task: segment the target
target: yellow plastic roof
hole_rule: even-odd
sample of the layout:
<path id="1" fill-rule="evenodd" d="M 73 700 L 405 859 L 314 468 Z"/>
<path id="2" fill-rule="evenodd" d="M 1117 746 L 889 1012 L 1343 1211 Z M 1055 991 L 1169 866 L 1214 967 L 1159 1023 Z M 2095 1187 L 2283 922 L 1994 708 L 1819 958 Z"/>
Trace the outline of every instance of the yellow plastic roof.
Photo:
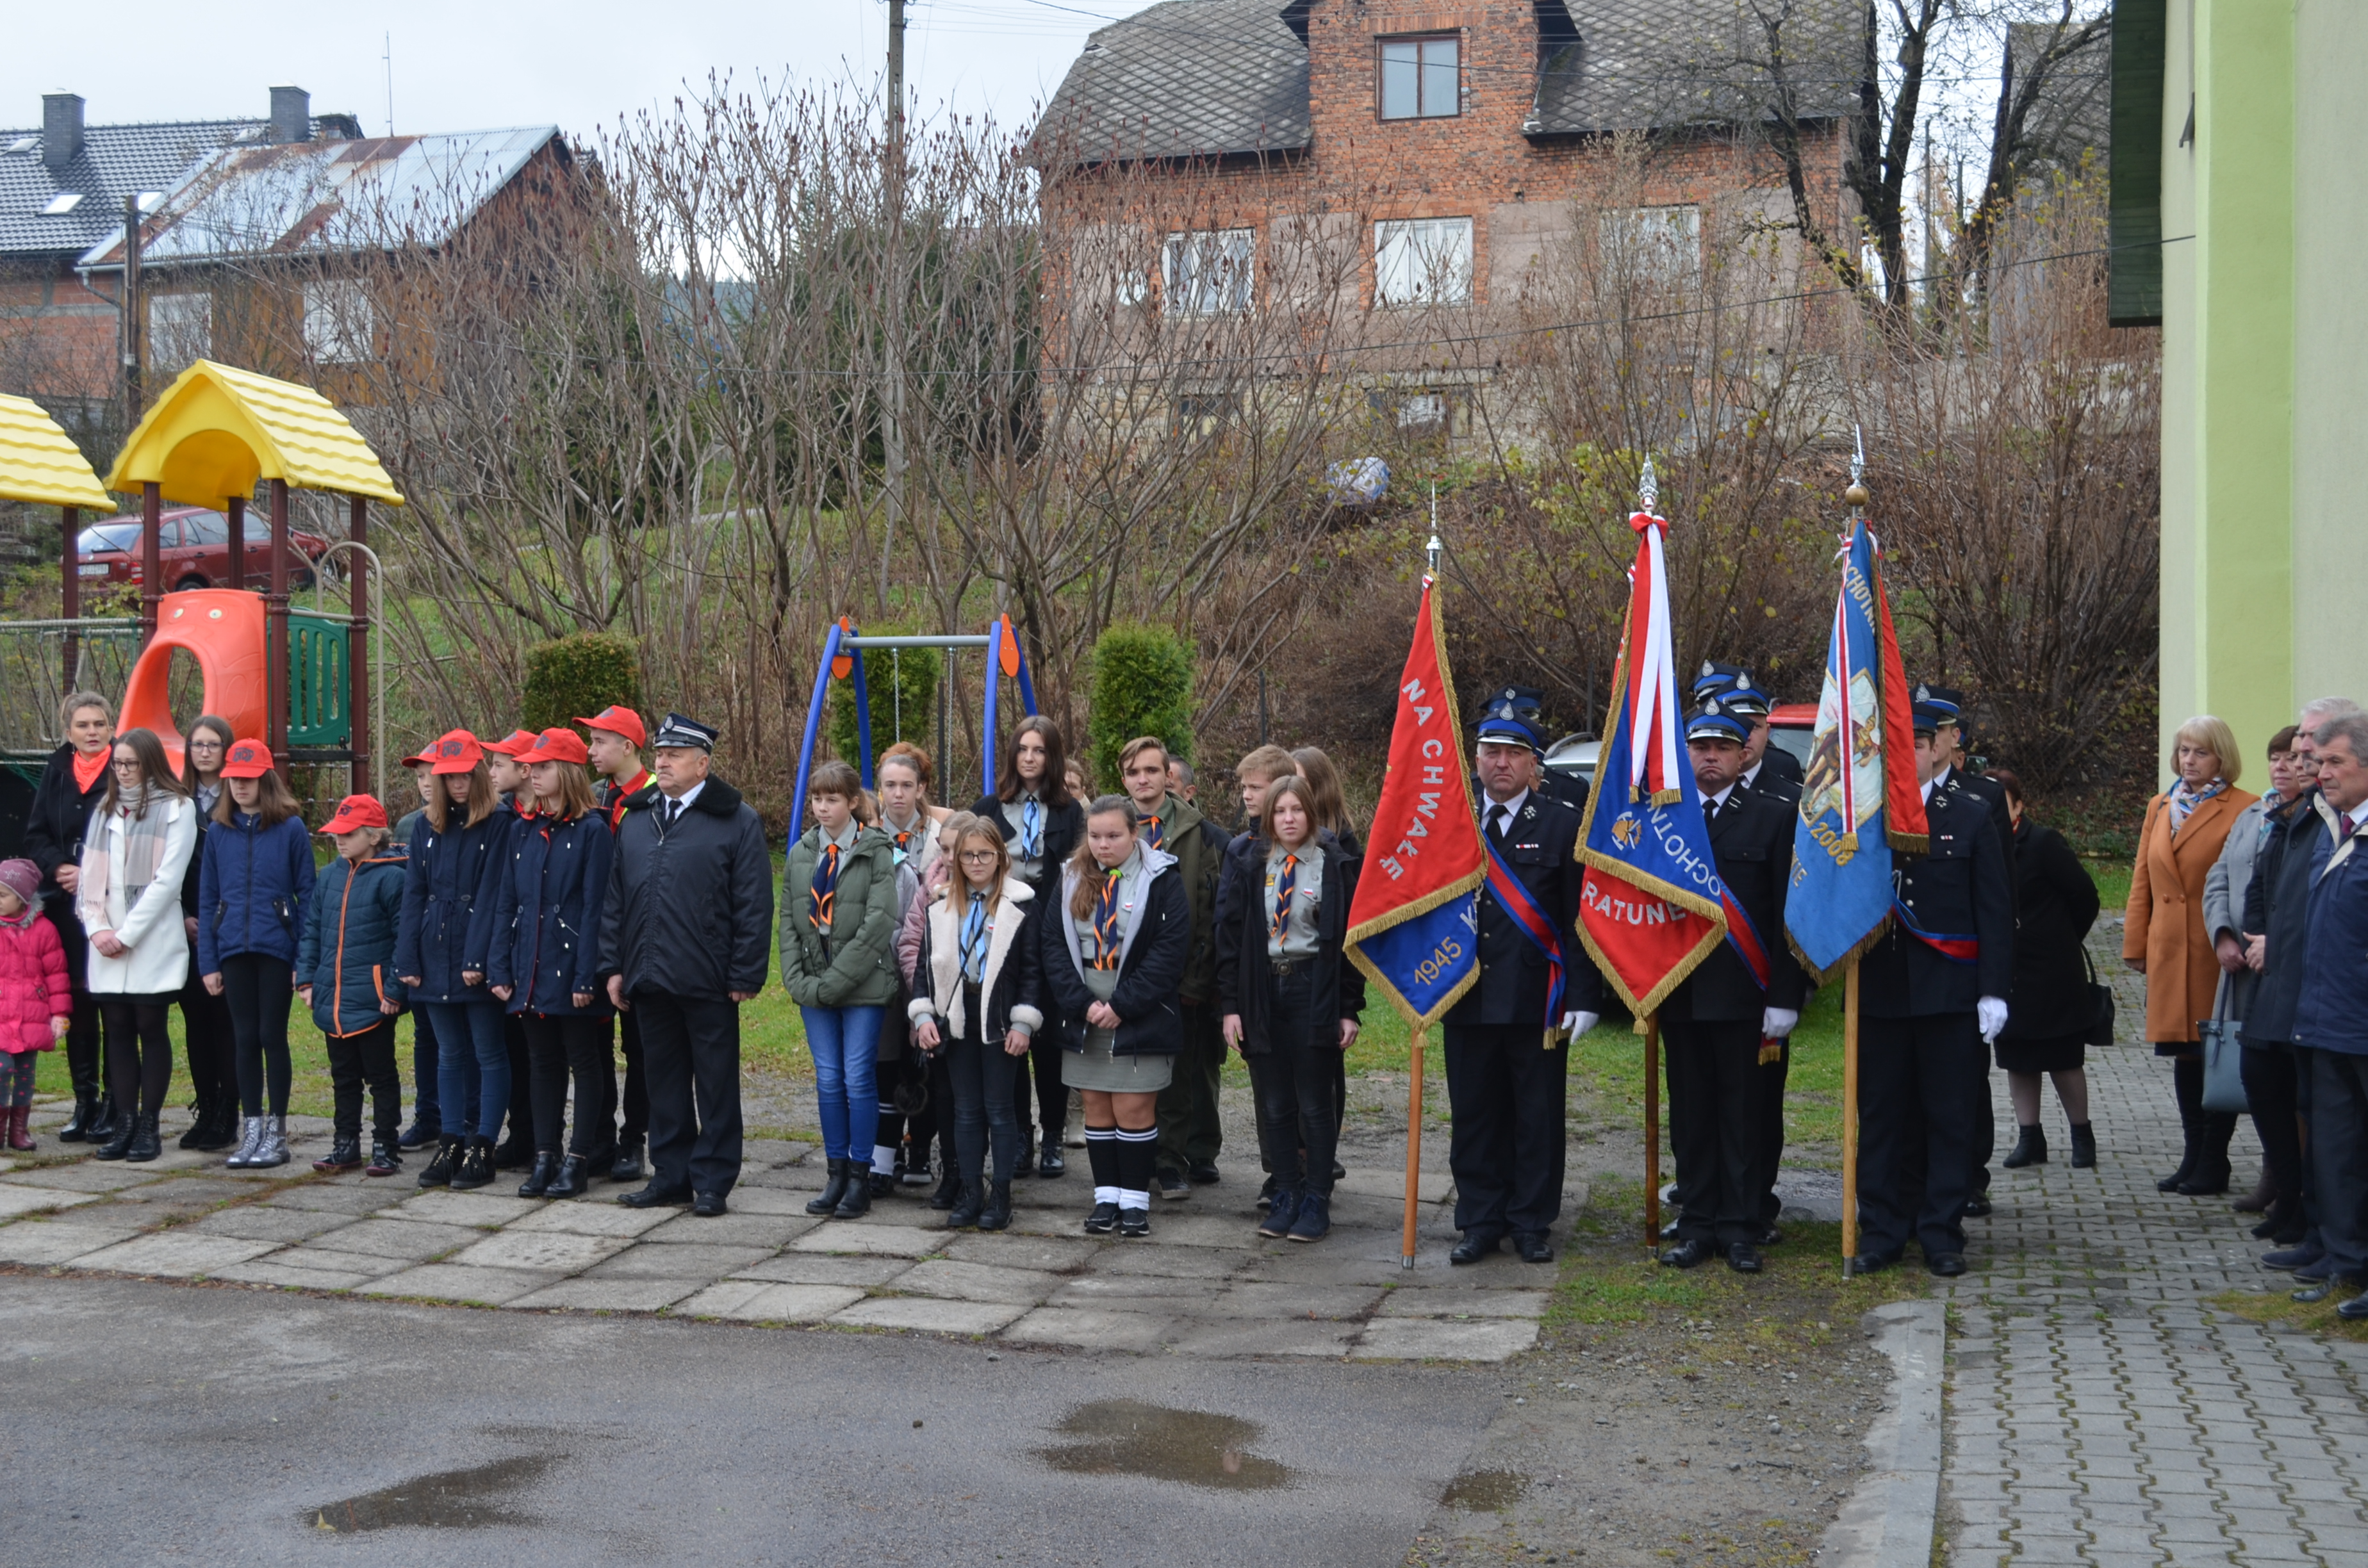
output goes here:
<path id="1" fill-rule="evenodd" d="M 21 397 L 0 395 L 0 498 L 28 503 L 90 508 L 111 516 L 116 505 L 72 440 L 37 403 Z"/>
<path id="2" fill-rule="evenodd" d="M 165 501 L 221 508 L 232 496 L 249 494 L 262 479 L 282 479 L 292 487 L 365 495 L 398 506 L 405 503 L 374 453 L 335 406 L 311 388 L 201 359 L 192 364 L 159 396 L 123 449 L 107 483 L 114 490 L 136 493 L 146 482 L 159 483 Z"/>

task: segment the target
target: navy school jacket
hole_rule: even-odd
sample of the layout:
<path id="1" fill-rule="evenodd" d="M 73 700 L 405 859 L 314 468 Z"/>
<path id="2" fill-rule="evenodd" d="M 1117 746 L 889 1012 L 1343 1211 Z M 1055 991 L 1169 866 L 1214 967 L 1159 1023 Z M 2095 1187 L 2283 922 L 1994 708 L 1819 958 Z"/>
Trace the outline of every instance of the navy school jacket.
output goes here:
<path id="1" fill-rule="evenodd" d="M 597 810 L 568 821 L 541 814 L 517 828 L 493 887 L 490 917 L 480 923 L 472 944 L 470 968 L 483 970 L 487 986 L 514 986 L 507 1009 L 554 1016 L 604 1017 L 611 1012 L 598 962 L 598 939 L 615 842 L 605 815 Z M 596 997 L 591 1006 L 578 1008 L 572 998 L 582 992 Z"/>

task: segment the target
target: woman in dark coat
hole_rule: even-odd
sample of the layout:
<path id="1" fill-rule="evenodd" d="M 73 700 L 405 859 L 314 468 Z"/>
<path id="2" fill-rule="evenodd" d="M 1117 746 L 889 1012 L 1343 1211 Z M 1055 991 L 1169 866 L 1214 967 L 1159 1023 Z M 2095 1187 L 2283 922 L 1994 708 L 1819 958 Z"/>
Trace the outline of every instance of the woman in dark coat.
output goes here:
<path id="1" fill-rule="evenodd" d="M 195 1102 L 193 1121 L 178 1142 L 183 1150 L 214 1151 L 234 1145 L 240 1121 L 233 1029 L 228 1002 L 204 986 L 199 965 L 194 963 L 178 1000 L 184 1018 L 184 1046 Z M 195 948 L 199 935 L 201 907 L 199 898 L 206 835 L 225 787 L 220 773 L 236 739 L 226 719 L 208 713 L 192 722 L 186 737 L 183 781 L 196 803 L 199 840 L 184 879 L 182 903 L 188 937 Z"/>
<path id="2" fill-rule="evenodd" d="M 1333 1085 L 1346 1050 L 1355 1039 L 1364 1001 L 1363 975 L 1342 957 L 1348 915 L 1360 868 L 1359 857 L 1319 823 L 1316 792 L 1301 775 L 1277 778 L 1264 796 L 1258 831 L 1235 839 L 1226 855 L 1216 903 L 1217 992 L 1226 1041 L 1266 1065 L 1256 1076 L 1261 1149 L 1276 1184 L 1260 1235 L 1313 1243 L 1326 1235 L 1339 1124 Z"/>
<path id="3" fill-rule="evenodd" d="M 2094 1020 L 2094 1005 L 2083 945 L 2100 906 L 2095 883 L 2059 832 L 2034 823 L 2025 814 L 2022 789 L 2014 773 L 1994 768 L 1987 775 L 2003 789 L 2014 828 L 2018 919 L 2014 953 L 2012 1005 L 2008 1024 L 1995 1046 L 1998 1065 L 2007 1072 L 2019 1129 L 2018 1142 L 2003 1163 L 2009 1169 L 2047 1162 L 2046 1141 L 2039 1124 L 2042 1074 L 2052 1077 L 2068 1121 L 2074 1168 L 2093 1167 L 2097 1156 L 2084 1069 L 2086 1035 Z"/>
<path id="4" fill-rule="evenodd" d="M 1065 864 L 1076 851 L 1084 832 L 1084 809 L 1067 786 L 1065 753 L 1060 730 L 1050 719 L 1035 714 L 1015 727 L 994 792 L 981 797 L 970 809 L 1005 839 L 1011 855 L 1010 874 L 1031 888 L 1038 909 L 1049 913 Z M 1035 1146 L 1056 1153 L 1061 1147 L 1067 1112 L 1067 1089 L 1063 1080 L 1056 998 L 1046 993 L 1047 1025 L 1037 1031 L 1030 1053 L 1015 1062 L 1021 1082 L 1015 1093 L 1022 1141 L 1018 1173 L 1030 1173 Z M 1030 1139 L 1025 1083 L 1032 1066 L 1042 1143 L 1036 1145 Z"/>
<path id="5" fill-rule="evenodd" d="M 66 954 L 74 1002 L 65 1048 L 76 1108 L 59 1133 L 60 1142 L 106 1142 L 113 1133 L 113 1102 L 102 1098 L 99 1068 L 99 1007 L 87 984 L 88 938 L 74 911 L 74 895 L 86 826 L 107 788 L 113 748 L 113 712 L 107 699 L 93 691 L 71 693 L 61 705 L 61 719 L 69 739 L 47 760 L 25 828 L 21 848 L 42 870 L 41 896 L 46 915 L 57 927 Z"/>

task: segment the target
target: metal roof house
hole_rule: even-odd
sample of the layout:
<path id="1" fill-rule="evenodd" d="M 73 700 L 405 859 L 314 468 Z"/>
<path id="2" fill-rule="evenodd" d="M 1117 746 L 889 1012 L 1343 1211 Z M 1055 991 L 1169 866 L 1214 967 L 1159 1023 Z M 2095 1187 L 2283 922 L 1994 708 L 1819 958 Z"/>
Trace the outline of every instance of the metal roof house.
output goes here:
<path id="1" fill-rule="evenodd" d="M 201 163 L 225 148 L 358 136 L 359 125 L 348 114 L 313 116 L 302 87 L 273 87 L 268 114 L 195 121 L 88 124 L 85 98 L 69 91 L 44 95 L 40 125 L 0 131 L 0 392 L 37 395 L 54 404 L 106 399 L 116 391 L 117 307 L 111 295 L 94 293 L 77 275 L 74 265 L 92 245 L 120 231 L 126 197 L 153 208 Z"/>

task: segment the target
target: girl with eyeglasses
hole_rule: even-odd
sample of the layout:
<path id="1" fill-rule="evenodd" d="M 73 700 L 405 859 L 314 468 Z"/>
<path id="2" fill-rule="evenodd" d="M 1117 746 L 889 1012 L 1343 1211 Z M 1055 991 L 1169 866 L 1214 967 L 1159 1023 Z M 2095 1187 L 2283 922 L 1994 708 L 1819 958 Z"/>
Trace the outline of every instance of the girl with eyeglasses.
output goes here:
<path id="1" fill-rule="evenodd" d="M 226 1002 L 205 986 L 195 964 L 177 999 L 184 1017 L 184 1048 L 195 1101 L 193 1119 L 177 1145 L 184 1150 L 213 1151 L 233 1146 L 237 1142 L 238 1118 L 234 1036 Z M 181 899 L 186 937 L 193 946 L 198 942 L 201 920 L 200 888 L 206 843 L 216 809 L 225 797 L 222 771 L 235 738 L 226 719 L 208 713 L 191 722 L 186 740 L 182 779 L 197 807 L 198 841 L 182 883 Z"/>
<path id="2" fill-rule="evenodd" d="M 1040 958 L 1046 993 L 1057 1005 L 1064 1080 L 1082 1090 L 1087 1145 L 1095 1185 L 1094 1204 L 1084 1227 L 1092 1233 L 1149 1234 L 1149 1190 L 1156 1160 L 1156 1095 L 1168 1085 L 1182 1040 L 1180 987 L 1192 937 L 1189 899 L 1171 856 L 1139 841 L 1137 809 L 1123 794 L 1096 798 L 1086 812 L 1084 840 L 1063 869 L 1057 898 L 1040 925 Z"/>
<path id="3" fill-rule="evenodd" d="M 88 986 L 100 1004 L 109 1085 L 118 1106 L 117 1132 L 97 1153 L 99 1159 L 145 1162 L 162 1153 L 157 1124 L 172 1072 L 167 1011 L 187 980 L 190 948 L 180 913 L 182 881 L 197 842 L 196 811 L 154 732 L 134 728 L 115 741 L 108 787 L 85 833 L 75 898 L 77 913 L 89 937 Z"/>
<path id="4" fill-rule="evenodd" d="M 1011 1222 L 1011 1183 L 1021 1147 L 1009 1060 L 1025 1056 L 1042 1024 L 1034 892 L 1009 873 L 1008 848 L 988 824 L 967 813 L 951 825 L 956 872 L 928 908 L 909 1010 L 916 1045 L 947 1062 L 961 1189 L 946 1224 L 951 1229 L 1003 1230 Z M 989 1140 L 994 1154 L 992 1186 L 982 1185 Z"/>

